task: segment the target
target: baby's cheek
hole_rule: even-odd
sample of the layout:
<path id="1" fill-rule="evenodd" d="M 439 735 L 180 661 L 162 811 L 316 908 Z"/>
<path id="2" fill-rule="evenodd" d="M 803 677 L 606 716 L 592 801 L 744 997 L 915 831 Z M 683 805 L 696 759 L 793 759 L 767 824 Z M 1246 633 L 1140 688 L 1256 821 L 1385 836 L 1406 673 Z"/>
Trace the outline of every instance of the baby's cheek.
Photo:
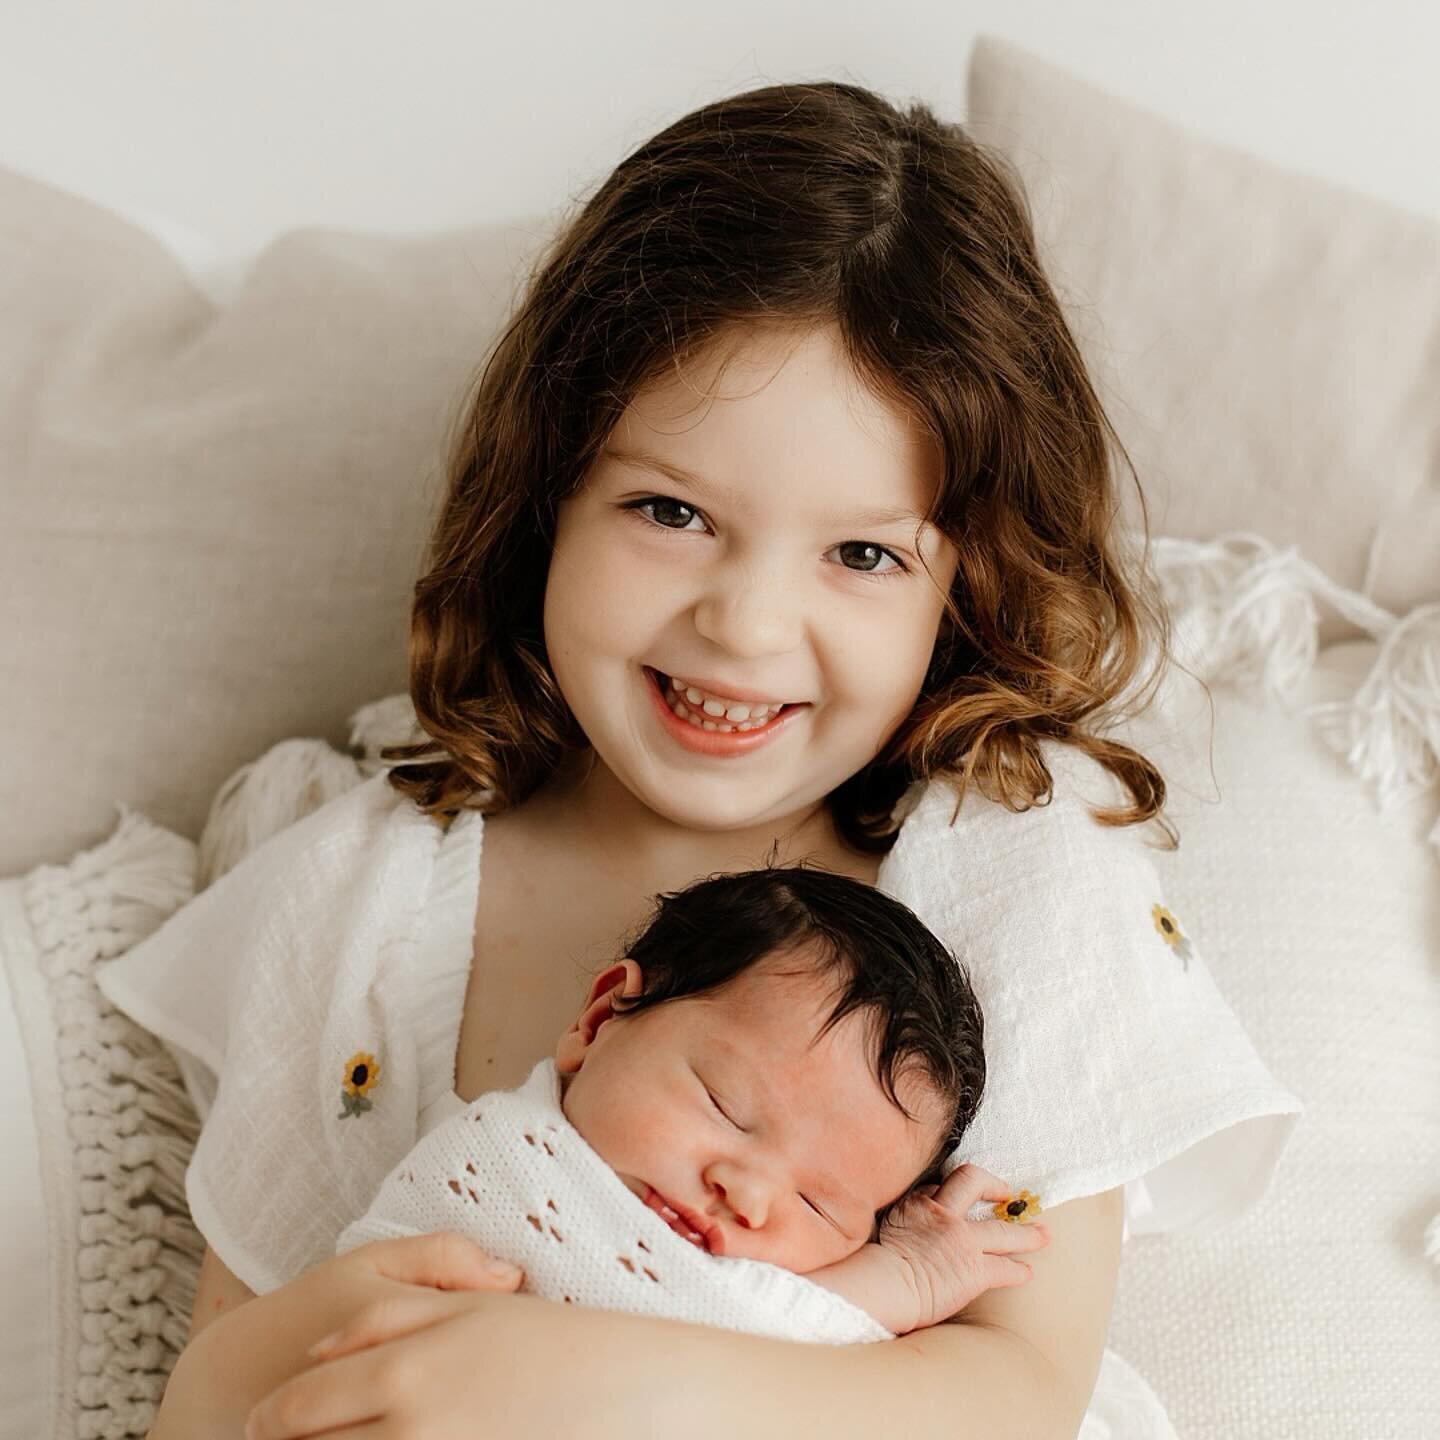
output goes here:
<path id="1" fill-rule="evenodd" d="M 863 1248 L 866 1242 L 849 1238 L 832 1230 L 830 1235 L 822 1237 L 812 1236 L 792 1248 L 798 1252 L 793 1258 L 799 1263 L 789 1263 L 783 1258 L 772 1261 L 797 1273 L 804 1274 L 843 1261 Z"/>
<path id="2" fill-rule="evenodd" d="M 692 1130 L 683 1123 L 675 1108 L 650 1091 L 626 1097 L 622 1112 L 610 1117 L 611 1128 L 623 1137 L 626 1150 L 637 1159 L 655 1158 L 663 1161 L 667 1172 L 673 1175 L 675 1166 L 688 1160 L 698 1163 L 698 1152 Z"/>

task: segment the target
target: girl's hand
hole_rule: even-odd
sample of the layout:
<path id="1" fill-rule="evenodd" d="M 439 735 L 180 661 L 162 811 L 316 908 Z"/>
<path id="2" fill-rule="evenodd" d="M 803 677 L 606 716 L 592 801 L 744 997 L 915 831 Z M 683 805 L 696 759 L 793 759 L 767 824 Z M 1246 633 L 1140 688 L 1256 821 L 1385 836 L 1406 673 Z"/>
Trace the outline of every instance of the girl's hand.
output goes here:
<path id="1" fill-rule="evenodd" d="M 527 1440 L 537 1436 L 568 1436 L 575 1440 L 655 1432 L 656 1408 L 649 1390 L 638 1382 L 633 1358 L 651 1347 L 656 1321 L 543 1300 L 532 1295 L 415 1292 L 365 1308 L 345 1327 L 325 1358 L 283 1384 L 256 1406 L 244 1432 L 245 1440 L 297 1440 L 301 1437 L 347 1440 Z M 664 1322 L 668 1330 L 691 1332 L 689 1363 L 699 1365 L 710 1359 L 708 1330 Z M 665 1430 L 678 1428 L 692 1398 L 688 1391 L 671 1404 Z"/>
<path id="2" fill-rule="evenodd" d="M 305 1352 L 320 1338 L 365 1316 L 367 1326 L 382 1322 L 415 1329 L 480 1298 L 510 1299 L 524 1277 L 518 1269 L 493 1260 L 482 1248 L 458 1235 L 434 1233 L 371 1243 L 313 1266 L 282 1287 L 249 1300 L 203 1329 L 178 1360 L 151 1435 L 162 1440 L 238 1440 L 242 1434 L 311 1434 L 313 1430 L 286 1428 L 294 1418 L 284 1401 L 277 1410 L 266 1398 L 284 1392 L 291 1378 L 307 1374 L 316 1361 Z M 258 1411 L 260 1429 L 247 1425 L 247 1416 Z"/>
<path id="3" fill-rule="evenodd" d="M 1002 1202 L 1011 1198 L 1012 1191 L 987 1170 L 969 1164 L 956 1167 L 940 1186 L 924 1186 L 899 1202 L 882 1226 L 875 1244 L 892 1260 L 909 1299 L 913 1299 L 915 1322 L 909 1329 L 921 1329 L 950 1318 L 988 1290 L 1024 1284 L 1031 1276 L 1030 1265 L 1016 1257 L 1019 1253 L 1036 1251 L 1049 1243 L 1049 1232 L 1042 1224 L 1019 1224 L 996 1219 L 970 1220 L 965 1217 L 973 1205 L 982 1200 Z"/>

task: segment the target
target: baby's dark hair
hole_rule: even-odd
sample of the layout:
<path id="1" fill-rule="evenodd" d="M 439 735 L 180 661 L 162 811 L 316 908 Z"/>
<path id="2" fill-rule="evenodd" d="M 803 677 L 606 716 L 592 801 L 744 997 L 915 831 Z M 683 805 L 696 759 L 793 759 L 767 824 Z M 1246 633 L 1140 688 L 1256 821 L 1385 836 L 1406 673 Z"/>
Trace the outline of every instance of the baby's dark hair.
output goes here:
<path id="1" fill-rule="evenodd" d="M 624 953 L 638 962 L 644 978 L 643 994 L 614 1000 L 616 1014 L 632 1014 L 669 1001 L 718 989 L 767 956 L 792 951 L 843 982 L 838 1001 L 819 1032 L 823 1034 L 851 1012 L 869 1013 L 877 1079 L 888 1098 L 912 1120 L 916 1118 L 896 1096 L 896 1076 L 915 1067 L 944 1099 L 948 1108 L 945 1133 L 911 1187 L 940 1181 L 942 1160 L 959 1142 L 978 1110 L 985 1082 L 982 1015 L 960 962 L 908 907 L 876 888 L 817 867 L 772 867 L 706 878 L 679 891 L 659 896 L 650 920 L 624 944 Z"/>

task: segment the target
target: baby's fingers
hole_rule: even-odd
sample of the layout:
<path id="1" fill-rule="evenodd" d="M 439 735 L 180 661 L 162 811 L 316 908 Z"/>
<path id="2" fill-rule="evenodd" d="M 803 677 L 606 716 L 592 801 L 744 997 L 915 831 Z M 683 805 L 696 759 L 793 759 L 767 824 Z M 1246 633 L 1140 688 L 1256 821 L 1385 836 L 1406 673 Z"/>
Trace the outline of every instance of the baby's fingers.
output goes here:
<path id="1" fill-rule="evenodd" d="M 982 1200 L 1001 1201 L 1010 1199 L 1014 1190 L 990 1172 L 974 1164 L 962 1164 L 950 1172 L 933 1197 L 935 1202 L 963 1213 Z"/>
<path id="2" fill-rule="evenodd" d="M 1000 1256 L 987 1256 L 983 1274 L 988 1288 L 1008 1288 L 1024 1284 L 1032 1278 L 1032 1268 L 1024 1261 Z"/>
<path id="3" fill-rule="evenodd" d="M 1039 1223 L 1019 1225 L 999 1220 L 971 1221 L 977 1228 L 982 1238 L 983 1250 L 988 1254 L 1001 1255 L 1039 1250 L 1049 1243 L 1051 1237 L 1047 1227 Z"/>

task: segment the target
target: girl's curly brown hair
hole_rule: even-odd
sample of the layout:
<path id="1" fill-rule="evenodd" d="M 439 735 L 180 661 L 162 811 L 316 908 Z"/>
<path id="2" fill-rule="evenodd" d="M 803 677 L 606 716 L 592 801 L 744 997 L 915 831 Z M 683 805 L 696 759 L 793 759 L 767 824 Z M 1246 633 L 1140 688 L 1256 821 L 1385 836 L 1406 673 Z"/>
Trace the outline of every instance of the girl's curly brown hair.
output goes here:
<path id="1" fill-rule="evenodd" d="M 389 782 L 437 818 L 469 806 L 493 813 L 522 802 L 586 741 L 551 675 L 542 633 L 542 603 L 559 502 L 577 488 L 634 394 L 755 320 L 835 327 L 849 362 L 879 395 L 924 426 L 943 456 L 943 478 L 929 519 L 957 546 L 960 560 L 928 674 L 914 710 L 872 762 L 827 797 L 838 829 L 851 846 L 877 854 L 894 844 L 894 804 L 910 781 L 943 774 L 1016 810 L 1047 802 L 1052 784 L 1041 742 L 1058 741 L 1083 749 L 1121 781 L 1129 799 L 1095 816 L 1113 826 L 1160 818 L 1165 784 L 1149 760 L 1100 730 L 1123 694 L 1140 701 L 1153 689 L 1166 639 L 1165 615 L 1140 567 L 1127 577 L 1117 539 L 1112 450 L 1134 471 L 1104 412 L 1038 258 L 1021 185 L 1005 161 L 918 102 L 903 110 L 855 84 L 819 82 L 773 85 L 711 103 L 676 121 L 625 158 L 535 262 L 515 313 L 484 364 L 452 440 L 447 491 L 412 607 L 409 694 L 430 744 L 388 747 Z"/>

